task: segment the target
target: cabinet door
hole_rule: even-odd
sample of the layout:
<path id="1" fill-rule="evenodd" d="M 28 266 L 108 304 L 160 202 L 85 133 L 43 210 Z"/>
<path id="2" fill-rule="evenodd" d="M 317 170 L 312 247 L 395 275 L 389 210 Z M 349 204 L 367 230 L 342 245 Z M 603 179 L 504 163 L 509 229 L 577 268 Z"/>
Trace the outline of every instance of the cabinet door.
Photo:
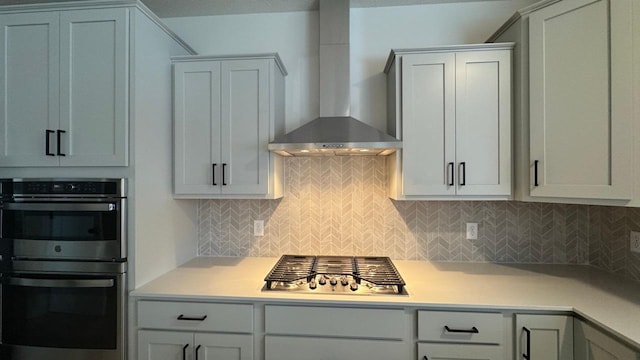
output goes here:
<path id="1" fill-rule="evenodd" d="M 565 0 L 543 8 L 530 15 L 530 136 L 531 196 L 614 199 L 630 199 L 632 168 L 632 117 L 631 0 Z"/>
<path id="2" fill-rule="evenodd" d="M 176 194 L 219 194 L 222 182 L 220 107 L 220 62 L 183 62 L 174 64 L 174 190 Z"/>
<path id="3" fill-rule="evenodd" d="M 458 178 L 456 183 L 458 195 L 511 195 L 511 52 L 504 50 L 495 51 L 473 51 L 456 53 L 456 167 Z"/>
<path id="4" fill-rule="evenodd" d="M 62 166 L 126 166 L 128 162 L 128 66 L 129 60 L 128 45 L 128 10 L 124 8 L 91 10 L 63 11 L 60 16 L 60 86 L 60 129 L 67 132 L 61 135 L 61 152 L 66 155 L 59 160 Z"/>
<path id="5" fill-rule="evenodd" d="M 223 334 L 213 334 L 195 333 L 195 350 L 197 354 L 196 358 L 206 360 L 253 360 L 253 335 Z"/>
<path id="6" fill-rule="evenodd" d="M 477 345 L 455 344 L 444 344 L 418 343 L 418 360 L 501 360 L 505 360 L 504 351 L 502 347 L 493 345 Z"/>
<path id="7" fill-rule="evenodd" d="M 309 360 L 376 360 L 405 359 L 409 357 L 408 345 L 400 341 L 394 341 L 359 339 L 349 339 L 306 337 L 276 336 L 265 336 L 265 360 L 298 360 L 302 359 Z"/>
<path id="8" fill-rule="evenodd" d="M 57 166 L 59 162 L 57 156 L 47 156 L 45 152 L 55 153 L 56 142 L 55 135 L 47 134 L 47 130 L 54 131 L 58 128 L 59 104 L 58 79 L 59 57 L 58 51 L 59 31 L 59 15 L 55 11 L 54 12 L 0 15 L 0 166 Z M 50 148 L 46 149 L 47 136 L 49 136 Z"/>
<path id="9" fill-rule="evenodd" d="M 639 354 L 610 337 L 578 319 L 574 319 L 575 345 L 574 351 L 575 353 L 575 359 L 586 360 L 635 360 L 640 359 L 640 354 Z"/>
<path id="10" fill-rule="evenodd" d="M 567 316 L 533 315 L 516 315 L 516 359 L 524 359 L 523 354 L 527 354 L 529 358 L 534 359 L 557 360 L 573 360 L 573 317 Z"/>
<path id="11" fill-rule="evenodd" d="M 272 109 L 270 107 L 269 62 L 264 60 L 223 61 L 221 70 L 222 92 L 221 96 L 222 170 L 223 177 L 222 181 L 222 194 L 266 194 L 268 190 L 269 172 L 269 152 L 267 147 L 269 140 L 269 126 Z"/>
<path id="12" fill-rule="evenodd" d="M 402 191 L 405 196 L 420 195 L 455 195 L 455 118 L 456 114 L 455 83 L 455 55 L 451 53 L 433 53 L 431 54 L 410 54 L 402 57 L 402 138 L 403 142 L 402 159 Z"/>
<path id="13" fill-rule="evenodd" d="M 191 359 L 191 354 L 193 351 L 193 333 L 157 331 L 138 331 L 138 360 L 184 360 Z"/>

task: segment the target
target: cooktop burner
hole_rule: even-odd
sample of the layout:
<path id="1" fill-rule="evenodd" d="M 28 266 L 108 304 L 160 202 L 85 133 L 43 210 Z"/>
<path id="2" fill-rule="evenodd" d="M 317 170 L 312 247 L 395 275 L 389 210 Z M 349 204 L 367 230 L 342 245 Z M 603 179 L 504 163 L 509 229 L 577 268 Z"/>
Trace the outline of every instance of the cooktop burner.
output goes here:
<path id="1" fill-rule="evenodd" d="M 283 255 L 265 278 L 266 285 L 262 290 L 296 291 L 326 293 L 349 294 L 407 294 L 404 281 L 391 261 L 388 257 L 359 257 L 337 256 L 313 256 Z"/>

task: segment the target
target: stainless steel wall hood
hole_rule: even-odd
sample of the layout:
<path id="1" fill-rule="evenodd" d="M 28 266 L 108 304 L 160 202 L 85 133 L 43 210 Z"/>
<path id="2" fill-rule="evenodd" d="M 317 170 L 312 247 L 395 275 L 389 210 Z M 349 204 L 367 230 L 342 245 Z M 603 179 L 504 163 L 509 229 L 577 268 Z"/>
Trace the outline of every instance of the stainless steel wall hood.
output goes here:
<path id="1" fill-rule="evenodd" d="M 350 0 L 319 0 L 319 9 L 320 39 L 319 45 L 320 69 L 320 117 L 285 135 L 276 138 L 268 146 L 269 150 L 285 156 L 322 156 L 345 155 L 387 155 L 402 147 L 401 141 L 370 126 L 350 116 L 349 37 L 349 18 Z"/>

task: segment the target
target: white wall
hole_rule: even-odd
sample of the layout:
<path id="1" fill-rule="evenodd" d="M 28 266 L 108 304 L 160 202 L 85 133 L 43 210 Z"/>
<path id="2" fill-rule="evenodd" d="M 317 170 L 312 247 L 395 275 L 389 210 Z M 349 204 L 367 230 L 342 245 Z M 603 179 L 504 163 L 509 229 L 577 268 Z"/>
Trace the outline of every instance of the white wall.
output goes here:
<path id="1" fill-rule="evenodd" d="M 435 45 L 483 42 L 518 9 L 535 2 L 536 0 L 505 0 L 476 2 L 372 8 L 355 8 L 351 10 L 351 53 L 352 115 L 382 130 L 386 129 L 386 107 L 384 67 L 389 51 L 393 48 L 426 47 Z M 316 117 L 319 111 L 318 92 L 318 12 L 291 12 L 287 13 L 212 16 L 163 19 L 165 23 L 201 54 L 232 54 L 274 52 L 279 52 L 289 73 L 286 79 L 286 131 L 292 130 Z"/>

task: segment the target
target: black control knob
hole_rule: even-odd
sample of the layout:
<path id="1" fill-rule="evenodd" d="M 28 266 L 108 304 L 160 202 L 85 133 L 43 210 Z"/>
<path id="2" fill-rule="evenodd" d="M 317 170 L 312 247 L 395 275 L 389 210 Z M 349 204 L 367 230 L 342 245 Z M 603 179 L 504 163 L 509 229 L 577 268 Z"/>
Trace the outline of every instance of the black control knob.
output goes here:
<path id="1" fill-rule="evenodd" d="M 321 285 L 325 285 L 326 283 L 326 279 L 323 275 L 319 280 L 319 284 Z"/>
<path id="2" fill-rule="evenodd" d="M 308 284 L 310 289 L 312 290 L 316 289 L 317 285 L 316 281 L 315 279 L 311 279 Z"/>
<path id="3" fill-rule="evenodd" d="M 342 277 L 341 280 L 341 284 L 342 286 L 346 286 L 350 284 L 349 283 L 346 277 Z"/>
<path id="4" fill-rule="evenodd" d="M 350 288 L 352 291 L 356 291 L 358 289 L 358 285 L 354 280 L 352 283 L 351 281 Z"/>
<path id="5" fill-rule="evenodd" d="M 333 286 L 337 285 L 337 279 L 334 277 L 333 276 L 330 280 L 330 284 Z"/>

